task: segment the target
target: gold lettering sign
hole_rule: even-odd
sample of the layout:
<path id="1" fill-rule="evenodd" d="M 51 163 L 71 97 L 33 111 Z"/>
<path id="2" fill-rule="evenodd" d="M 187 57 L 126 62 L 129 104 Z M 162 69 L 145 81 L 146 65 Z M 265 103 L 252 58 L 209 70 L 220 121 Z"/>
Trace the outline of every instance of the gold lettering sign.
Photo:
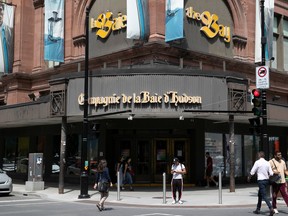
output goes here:
<path id="1" fill-rule="evenodd" d="M 96 31 L 96 35 L 104 39 L 108 37 L 112 31 L 120 30 L 124 28 L 126 28 L 127 22 L 127 17 L 126 15 L 122 15 L 122 13 L 118 13 L 118 17 L 114 18 L 113 17 L 113 13 L 108 11 L 105 13 L 103 13 L 98 16 L 97 19 L 93 19 L 92 17 L 90 24 L 91 29 L 99 29 Z"/>
<path id="2" fill-rule="evenodd" d="M 218 15 L 214 14 L 212 14 L 208 11 L 203 11 L 205 12 L 201 13 L 194 11 L 193 7 L 189 7 L 187 8 L 186 9 L 186 17 L 197 21 L 201 21 L 203 26 L 200 30 L 201 31 L 209 38 L 214 38 L 217 34 L 224 39 L 225 42 L 228 43 L 231 41 L 231 34 L 230 27 L 218 24 L 218 19 L 219 19 Z"/>
<path id="3" fill-rule="evenodd" d="M 178 95 L 178 92 L 174 91 L 170 91 L 166 92 L 163 96 L 156 94 L 158 93 L 152 94 L 147 91 L 143 91 L 138 94 L 134 93 L 131 95 L 121 94 L 121 96 L 117 96 L 116 94 L 111 95 L 113 96 L 97 97 L 92 97 L 88 98 L 88 104 L 91 105 L 95 106 L 95 108 L 101 105 L 101 106 L 106 107 L 110 105 L 121 104 L 119 103 L 128 104 L 159 104 L 163 103 L 168 104 L 168 103 L 173 104 L 177 106 L 180 104 L 201 104 L 202 102 L 202 97 L 198 96 L 190 96 L 186 94 Z M 82 92 L 78 97 L 78 104 L 80 105 L 84 105 L 84 95 Z"/>

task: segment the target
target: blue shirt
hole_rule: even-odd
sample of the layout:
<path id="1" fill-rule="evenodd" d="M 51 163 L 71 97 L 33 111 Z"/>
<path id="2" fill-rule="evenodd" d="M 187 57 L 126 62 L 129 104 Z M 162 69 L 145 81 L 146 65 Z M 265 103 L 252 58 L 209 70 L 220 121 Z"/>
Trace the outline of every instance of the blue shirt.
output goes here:
<path id="1" fill-rule="evenodd" d="M 104 168 L 103 172 L 97 172 L 96 175 L 95 183 L 99 184 L 97 183 L 99 182 L 109 182 L 110 184 L 111 180 L 109 173 L 109 169 L 107 167 L 105 168 Z"/>

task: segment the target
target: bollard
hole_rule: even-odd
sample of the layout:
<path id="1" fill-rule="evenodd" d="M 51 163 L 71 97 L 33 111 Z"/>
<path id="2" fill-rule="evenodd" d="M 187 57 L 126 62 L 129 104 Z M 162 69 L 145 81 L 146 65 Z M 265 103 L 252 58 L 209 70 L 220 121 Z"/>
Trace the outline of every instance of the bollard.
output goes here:
<path id="1" fill-rule="evenodd" d="M 163 204 L 166 204 L 166 174 L 164 171 L 163 176 Z"/>
<path id="2" fill-rule="evenodd" d="M 120 199 L 120 174 L 118 170 L 117 175 L 117 201 L 121 200 Z"/>
<path id="3" fill-rule="evenodd" d="M 219 178 L 218 182 L 219 190 L 219 204 L 222 204 L 222 175 L 220 171 L 219 173 Z"/>

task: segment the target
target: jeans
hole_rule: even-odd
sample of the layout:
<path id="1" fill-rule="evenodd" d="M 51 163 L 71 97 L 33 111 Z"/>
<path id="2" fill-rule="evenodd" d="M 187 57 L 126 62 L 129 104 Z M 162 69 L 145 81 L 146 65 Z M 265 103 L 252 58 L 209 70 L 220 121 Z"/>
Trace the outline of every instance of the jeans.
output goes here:
<path id="1" fill-rule="evenodd" d="M 183 179 L 172 179 L 171 184 L 172 192 L 172 196 L 175 201 L 177 201 L 176 197 L 176 193 L 178 190 L 178 200 L 181 200 L 183 188 Z"/>
<path id="2" fill-rule="evenodd" d="M 133 184 L 133 182 L 131 174 L 128 172 L 127 171 L 124 179 L 125 179 L 123 182 L 123 184 L 129 184 L 129 185 Z"/>
<path id="3" fill-rule="evenodd" d="M 257 210 L 260 210 L 261 208 L 261 204 L 263 199 L 265 201 L 269 209 L 272 209 L 272 206 L 270 202 L 267 197 L 266 192 L 266 188 L 267 188 L 269 184 L 269 180 L 267 179 L 265 180 L 258 180 L 258 185 L 259 189 L 258 193 L 258 197 Z"/>

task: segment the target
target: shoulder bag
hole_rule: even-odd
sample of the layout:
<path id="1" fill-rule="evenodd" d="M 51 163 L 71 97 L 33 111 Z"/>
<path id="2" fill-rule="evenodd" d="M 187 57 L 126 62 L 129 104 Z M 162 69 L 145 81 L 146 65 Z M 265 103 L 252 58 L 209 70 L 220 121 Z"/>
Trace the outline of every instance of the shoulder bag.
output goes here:
<path id="1" fill-rule="evenodd" d="M 273 174 L 273 175 L 269 177 L 269 180 L 270 184 L 276 183 L 280 183 L 278 182 L 281 178 L 281 175 L 279 174 Z M 273 169 L 276 169 L 278 172 L 277 165 L 276 167 L 274 160 L 273 162 L 273 158 L 272 161 L 273 163 L 275 168 Z"/>
<path id="2" fill-rule="evenodd" d="M 102 177 L 103 173 L 99 174 L 100 176 L 100 178 L 98 182 L 97 188 L 99 192 L 108 192 L 109 186 L 109 182 L 105 181 L 102 180 Z"/>

